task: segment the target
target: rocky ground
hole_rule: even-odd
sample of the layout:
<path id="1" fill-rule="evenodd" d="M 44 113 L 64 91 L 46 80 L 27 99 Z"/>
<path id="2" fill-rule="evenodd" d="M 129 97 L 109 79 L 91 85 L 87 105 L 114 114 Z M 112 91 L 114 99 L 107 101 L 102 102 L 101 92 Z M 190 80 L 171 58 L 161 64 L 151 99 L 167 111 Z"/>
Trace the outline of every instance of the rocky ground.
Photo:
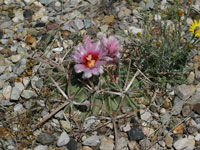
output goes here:
<path id="1" fill-rule="evenodd" d="M 61 56 L 64 58 L 70 58 L 70 54 L 80 37 L 86 34 L 100 38 L 107 35 L 113 35 L 122 30 L 128 34 L 136 34 L 141 31 L 140 11 L 145 9 L 145 3 L 142 1 L 129 1 L 85 0 L 68 0 L 64 1 L 48 0 L 0 0 L 0 89 L 0 149 L 5 150 L 80 150 L 88 150 L 96 149 L 105 150 L 112 150 L 116 148 L 119 150 L 185 150 L 200 149 L 200 72 L 198 69 L 200 65 L 200 51 L 195 49 L 192 52 L 194 56 L 189 65 L 194 67 L 193 71 L 188 73 L 188 84 L 183 84 L 172 87 L 168 84 L 167 91 L 167 95 L 157 90 L 152 97 L 152 103 L 147 106 L 142 104 L 138 112 L 140 119 L 136 118 L 136 113 L 132 114 L 129 108 L 124 108 L 124 116 L 119 116 L 117 123 L 118 144 L 115 143 L 115 136 L 113 123 L 101 118 L 97 116 L 90 116 L 84 120 L 80 121 L 78 112 L 74 114 L 73 120 L 69 119 L 69 114 L 64 111 L 65 103 L 54 97 L 50 97 L 53 83 L 47 81 L 47 76 L 51 71 L 48 64 L 45 60 L 38 60 L 32 59 L 39 56 L 42 58 Z M 147 9 L 151 10 L 156 9 L 161 13 L 174 2 L 164 0 L 156 2 L 149 0 L 147 2 Z M 187 20 L 188 26 L 192 18 L 199 18 L 200 14 L 200 0 L 195 0 L 192 5 L 194 13 L 193 16 L 189 16 Z M 126 39 L 118 34 L 117 36 L 121 43 L 125 43 Z M 154 18 L 158 22 L 160 17 Z M 49 120 L 42 120 L 47 116 Z M 56 112 L 56 114 L 51 115 L 52 112 Z M 162 16 L 159 12 L 157 16 Z"/>

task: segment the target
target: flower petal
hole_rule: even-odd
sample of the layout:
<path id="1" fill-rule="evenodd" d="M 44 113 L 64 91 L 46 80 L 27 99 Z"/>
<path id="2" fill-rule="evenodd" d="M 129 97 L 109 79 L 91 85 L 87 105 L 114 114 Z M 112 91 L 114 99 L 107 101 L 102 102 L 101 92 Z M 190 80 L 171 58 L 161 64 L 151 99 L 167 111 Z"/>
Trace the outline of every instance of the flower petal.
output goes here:
<path id="1" fill-rule="evenodd" d="M 78 73 L 82 72 L 86 69 L 85 65 L 81 64 L 76 64 L 74 67 L 76 73 Z"/>
<path id="2" fill-rule="evenodd" d="M 82 78 L 90 78 L 92 75 L 92 70 L 88 69 L 86 69 L 83 74 Z"/>

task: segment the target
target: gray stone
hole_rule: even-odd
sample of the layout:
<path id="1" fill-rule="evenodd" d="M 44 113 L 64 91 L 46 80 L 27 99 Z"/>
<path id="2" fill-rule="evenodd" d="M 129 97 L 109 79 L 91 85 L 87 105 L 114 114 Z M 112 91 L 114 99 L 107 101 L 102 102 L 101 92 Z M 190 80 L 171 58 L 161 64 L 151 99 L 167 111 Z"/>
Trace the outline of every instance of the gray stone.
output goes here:
<path id="1" fill-rule="evenodd" d="M 200 88 L 197 88 L 195 93 L 193 95 L 190 100 L 190 104 L 195 104 L 200 102 Z"/>
<path id="2" fill-rule="evenodd" d="M 25 112 L 25 109 L 22 104 L 18 104 L 14 106 L 14 112 L 21 114 Z"/>
<path id="3" fill-rule="evenodd" d="M 63 146 L 69 143 L 70 139 L 70 138 L 66 132 L 64 130 L 61 135 L 59 137 L 57 142 L 57 146 L 60 146 L 58 147 Z"/>
<path id="4" fill-rule="evenodd" d="M 8 80 L 8 79 L 16 77 L 16 76 L 13 72 L 11 73 L 5 73 L 0 76 L 0 79 L 3 80 Z"/>
<path id="5" fill-rule="evenodd" d="M 9 85 L 5 85 L 7 86 L 3 87 L 2 93 L 5 98 L 5 99 L 9 100 L 10 99 L 12 87 Z"/>
<path id="6" fill-rule="evenodd" d="M 189 76 L 187 78 L 188 83 L 191 84 L 194 82 L 195 76 L 194 72 L 190 72 Z"/>
<path id="7" fill-rule="evenodd" d="M 71 129 L 71 125 L 69 121 L 70 120 L 60 120 L 60 123 L 63 129 L 67 131 L 70 131 Z"/>
<path id="8" fill-rule="evenodd" d="M 179 97 L 175 97 L 174 102 L 174 106 L 173 106 L 171 111 L 173 115 L 177 115 L 181 113 L 182 108 L 185 102 L 186 101 L 181 100 Z"/>
<path id="9" fill-rule="evenodd" d="M 12 70 L 18 75 L 19 75 L 25 71 L 26 67 L 26 65 L 22 65 L 17 68 L 16 67 Z"/>
<path id="10" fill-rule="evenodd" d="M 191 93 L 190 88 L 185 84 L 184 84 L 177 86 L 175 89 L 175 93 L 180 99 L 184 100 L 188 99 L 191 95 L 190 96 Z"/>
<path id="11" fill-rule="evenodd" d="M 36 137 L 36 141 L 44 145 L 48 145 L 53 143 L 54 141 L 54 136 L 52 134 L 48 133 L 41 133 Z"/>
<path id="12" fill-rule="evenodd" d="M 142 120 L 149 122 L 150 121 L 152 116 L 150 112 L 142 110 L 140 110 L 140 115 Z"/>
<path id="13" fill-rule="evenodd" d="M 19 82 L 15 82 L 15 85 L 12 89 L 11 96 L 11 100 L 18 100 L 20 97 L 21 93 L 24 89 L 24 88 L 23 84 Z"/>
<path id="14" fill-rule="evenodd" d="M 35 91 L 29 90 L 24 90 L 21 95 L 23 98 L 28 99 L 34 98 L 38 96 L 37 95 Z"/>
<path id="15" fill-rule="evenodd" d="M 95 135 L 94 135 L 92 136 L 91 136 L 87 138 L 83 141 L 83 145 L 90 146 L 97 146 L 98 143 L 100 143 L 99 137 Z"/>
<path id="16" fill-rule="evenodd" d="M 144 1 L 141 1 L 139 4 L 139 5 L 143 10 L 148 9 L 146 10 L 153 9 L 154 8 L 154 4 L 153 0 L 148 0 L 146 4 Z"/>
<path id="17" fill-rule="evenodd" d="M 200 71 L 195 71 L 195 76 L 196 80 L 200 81 Z"/>
<path id="18" fill-rule="evenodd" d="M 3 22 L 0 26 L 0 28 L 8 28 L 12 27 L 12 21 L 7 21 Z"/>
<path id="19" fill-rule="evenodd" d="M 141 144 L 141 149 L 144 150 L 149 148 L 151 143 L 148 139 L 144 139 L 140 141 L 139 142 L 140 146 Z"/>
<path id="20" fill-rule="evenodd" d="M 118 16 L 121 20 L 123 17 L 127 17 L 130 16 L 131 12 L 131 10 L 125 7 L 122 7 L 119 12 L 118 15 Z"/>
<path id="21" fill-rule="evenodd" d="M 84 24 L 82 20 L 83 19 L 78 19 L 78 18 L 74 20 L 74 22 L 76 26 L 78 29 L 79 30 L 83 29 L 84 28 Z"/>
<path id="22" fill-rule="evenodd" d="M 165 142 L 167 147 L 170 148 L 171 148 L 173 143 L 173 139 L 168 133 L 165 137 Z"/>
<path id="23" fill-rule="evenodd" d="M 114 146 L 113 141 L 111 139 L 107 138 L 103 138 L 101 141 L 100 150 L 113 150 Z"/>
<path id="24" fill-rule="evenodd" d="M 199 143 L 200 139 L 200 133 L 198 133 L 195 137 L 195 141 L 198 141 Z"/>
<path id="25" fill-rule="evenodd" d="M 34 76 L 31 80 L 32 89 L 33 87 L 34 89 L 39 91 L 43 86 L 43 80 L 42 79 L 37 77 L 38 76 Z"/>
<path id="26" fill-rule="evenodd" d="M 5 70 L 6 66 L 0 66 L 0 74 L 2 74 Z"/>
<path id="27" fill-rule="evenodd" d="M 69 22 L 64 23 L 64 24 L 61 29 L 63 30 L 67 30 L 73 33 L 76 32 L 72 27 L 71 24 L 71 22 L 67 21 Z"/>
<path id="28" fill-rule="evenodd" d="M 98 125 L 100 122 L 101 121 L 97 120 L 97 118 L 93 116 L 89 116 L 91 117 L 86 118 L 83 124 L 83 129 L 87 131 L 91 130 L 91 127 L 94 126 L 94 127 Z"/>
<path id="29" fill-rule="evenodd" d="M 119 145 L 119 150 L 128 150 L 128 144 L 127 140 L 123 137 L 121 137 L 118 142 L 119 142 L 118 147 Z"/>
<path id="30" fill-rule="evenodd" d="M 0 79 L 0 89 L 2 89 L 4 84 L 4 81 Z"/>
<path id="31" fill-rule="evenodd" d="M 18 62 L 21 58 L 21 55 L 12 55 L 11 57 L 11 61 L 14 63 Z"/>
<path id="32" fill-rule="evenodd" d="M 63 114 L 64 112 L 63 111 L 59 111 L 59 112 L 55 114 L 55 118 L 59 119 L 63 119 L 64 118 Z"/>
<path id="33" fill-rule="evenodd" d="M 190 147 L 193 147 L 194 149 L 194 145 L 195 143 L 193 139 L 183 138 L 178 139 L 176 142 L 175 141 L 173 145 L 176 150 L 180 150 L 185 148 L 185 149 L 189 148 L 187 149 L 189 150 Z"/>
<path id="34" fill-rule="evenodd" d="M 35 147 L 34 150 L 48 150 L 48 146 L 43 145 L 39 145 Z"/>
<path id="35" fill-rule="evenodd" d="M 13 104 L 14 103 L 12 103 L 8 100 L 4 100 L 0 99 L 0 104 L 4 106 L 9 106 Z"/>

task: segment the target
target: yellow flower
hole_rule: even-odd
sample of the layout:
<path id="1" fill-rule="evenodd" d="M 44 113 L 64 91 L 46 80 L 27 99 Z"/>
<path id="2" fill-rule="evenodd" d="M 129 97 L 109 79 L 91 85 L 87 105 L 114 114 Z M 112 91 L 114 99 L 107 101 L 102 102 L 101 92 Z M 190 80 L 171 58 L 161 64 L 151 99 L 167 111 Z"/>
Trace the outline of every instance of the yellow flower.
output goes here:
<path id="1" fill-rule="evenodd" d="M 189 30 L 191 33 L 195 35 L 195 37 L 200 37 L 200 19 L 199 21 L 195 20 L 193 20 L 195 21 L 191 23 Z"/>
<path id="2" fill-rule="evenodd" d="M 140 37 L 141 35 L 140 31 L 139 33 L 138 31 L 137 36 Z"/>
<path id="3" fill-rule="evenodd" d="M 159 41 L 157 41 L 156 44 L 157 47 L 161 46 L 161 42 Z"/>
<path id="4" fill-rule="evenodd" d="M 192 44 L 188 44 L 188 49 L 192 49 L 193 47 L 193 45 Z"/>
<path id="5" fill-rule="evenodd" d="M 177 14 L 179 15 L 177 16 L 181 16 L 179 17 L 183 16 L 183 11 L 179 10 L 178 10 Z"/>

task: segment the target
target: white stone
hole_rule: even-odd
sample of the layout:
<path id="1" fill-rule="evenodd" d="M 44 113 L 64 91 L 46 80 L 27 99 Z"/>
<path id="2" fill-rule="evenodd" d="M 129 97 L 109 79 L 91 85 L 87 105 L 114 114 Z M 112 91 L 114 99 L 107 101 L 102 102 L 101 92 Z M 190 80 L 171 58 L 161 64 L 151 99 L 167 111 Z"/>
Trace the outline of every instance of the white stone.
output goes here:
<path id="1" fill-rule="evenodd" d="M 100 143 L 99 137 L 95 135 L 94 135 L 92 136 L 91 136 L 87 138 L 83 141 L 83 145 L 92 146 L 97 146 L 98 143 Z"/>
<path id="2" fill-rule="evenodd" d="M 58 147 L 63 146 L 69 143 L 70 139 L 70 138 L 66 132 L 65 131 L 63 132 L 62 133 L 59 137 L 57 142 L 57 146 L 60 146 Z"/>
<path id="3" fill-rule="evenodd" d="M 58 48 L 54 48 L 51 50 L 55 52 L 59 52 L 63 51 L 63 47 L 59 47 Z"/>
<path id="4" fill-rule="evenodd" d="M 161 16 L 157 14 L 154 16 L 154 20 L 156 21 L 160 21 L 161 20 Z"/>
<path id="5" fill-rule="evenodd" d="M 3 90 L 3 95 L 5 98 L 5 99 L 9 100 L 10 99 L 12 87 L 9 85 L 8 85 L 4 87 Z"/>
<path id="6" fill-rule="evenodd" d="M 24 20 L 23 11 L 21 10 L 19 10 L 15 12 L 15 16 L 12 20 L 17 23 Z"/>
<path id="7" fill-rule="evenodd" d="M 152 117 L 151 113 L 146 111 L 146 113 L 144 110 L 140 110 L 141 119 L 148 122 L 151 120 L 151 115 Z"/>
<path id="8" fill-rule="evenodd" d="M 75 19 L 74 22 L 76 26 L 78 29 L 79 30 L 83 29 L 84 28 L 84 24 L 82 20 L 80 19 Z"/>
<path id="9" fill-rule="evenodd" d="M 25 87 L 26 86 L 27 86 L 30 81 L 29 77 L 24 77 L 22 81 Z"/>
<path id="10" fill-rule="evenodd" d="M 143 33 L 143 29 L 138 28 L 134 26 L 130 26 L 129 28 L 129 32 L 133 34 L 142 33 Z"/>
<path id="11" fill-rule="evenodd" d="M 38 145 L 38 146 L 33 149 L 35 150 L 48 150 L 48 146 L 40 145 Z"/>
<path id="12" fill-rule="evenodd" d="M 200 141 L 200 133 L 198 133 L 195 137 L 195 141 Z"/>
<path id="13" fill-rule="evenodd" d="M 189 150 L 192 146 L 194 148 L 195 143 L 193 139 L 183 138 L 178 139 L 176 142 L 175 141 L 173 145 L 176 150 L 180 150 L 186 148 L 184 149 L 188 149 Z"/>
<path id="14" fill-rule="evenodd" d="M 24 90 L 21 95 L 23 98 L 28 99 L 32 98 L 37 97 L 37 95 L 35 91 L 29 90 Z"/>
<path id="15" fill-rule="evenodd" d="M 25 110 L 25 109 L 22 104 L 18 104 L 14 106 L 14 112 L 20 113 L 20 114 L 24 112 Z"/>
<path id="16" fill-rule="evenodd" d="M 11 58 L 12 62 L 16 63 L 17 62 L 21 59 L 21 55 L 12 55 Z"/>

